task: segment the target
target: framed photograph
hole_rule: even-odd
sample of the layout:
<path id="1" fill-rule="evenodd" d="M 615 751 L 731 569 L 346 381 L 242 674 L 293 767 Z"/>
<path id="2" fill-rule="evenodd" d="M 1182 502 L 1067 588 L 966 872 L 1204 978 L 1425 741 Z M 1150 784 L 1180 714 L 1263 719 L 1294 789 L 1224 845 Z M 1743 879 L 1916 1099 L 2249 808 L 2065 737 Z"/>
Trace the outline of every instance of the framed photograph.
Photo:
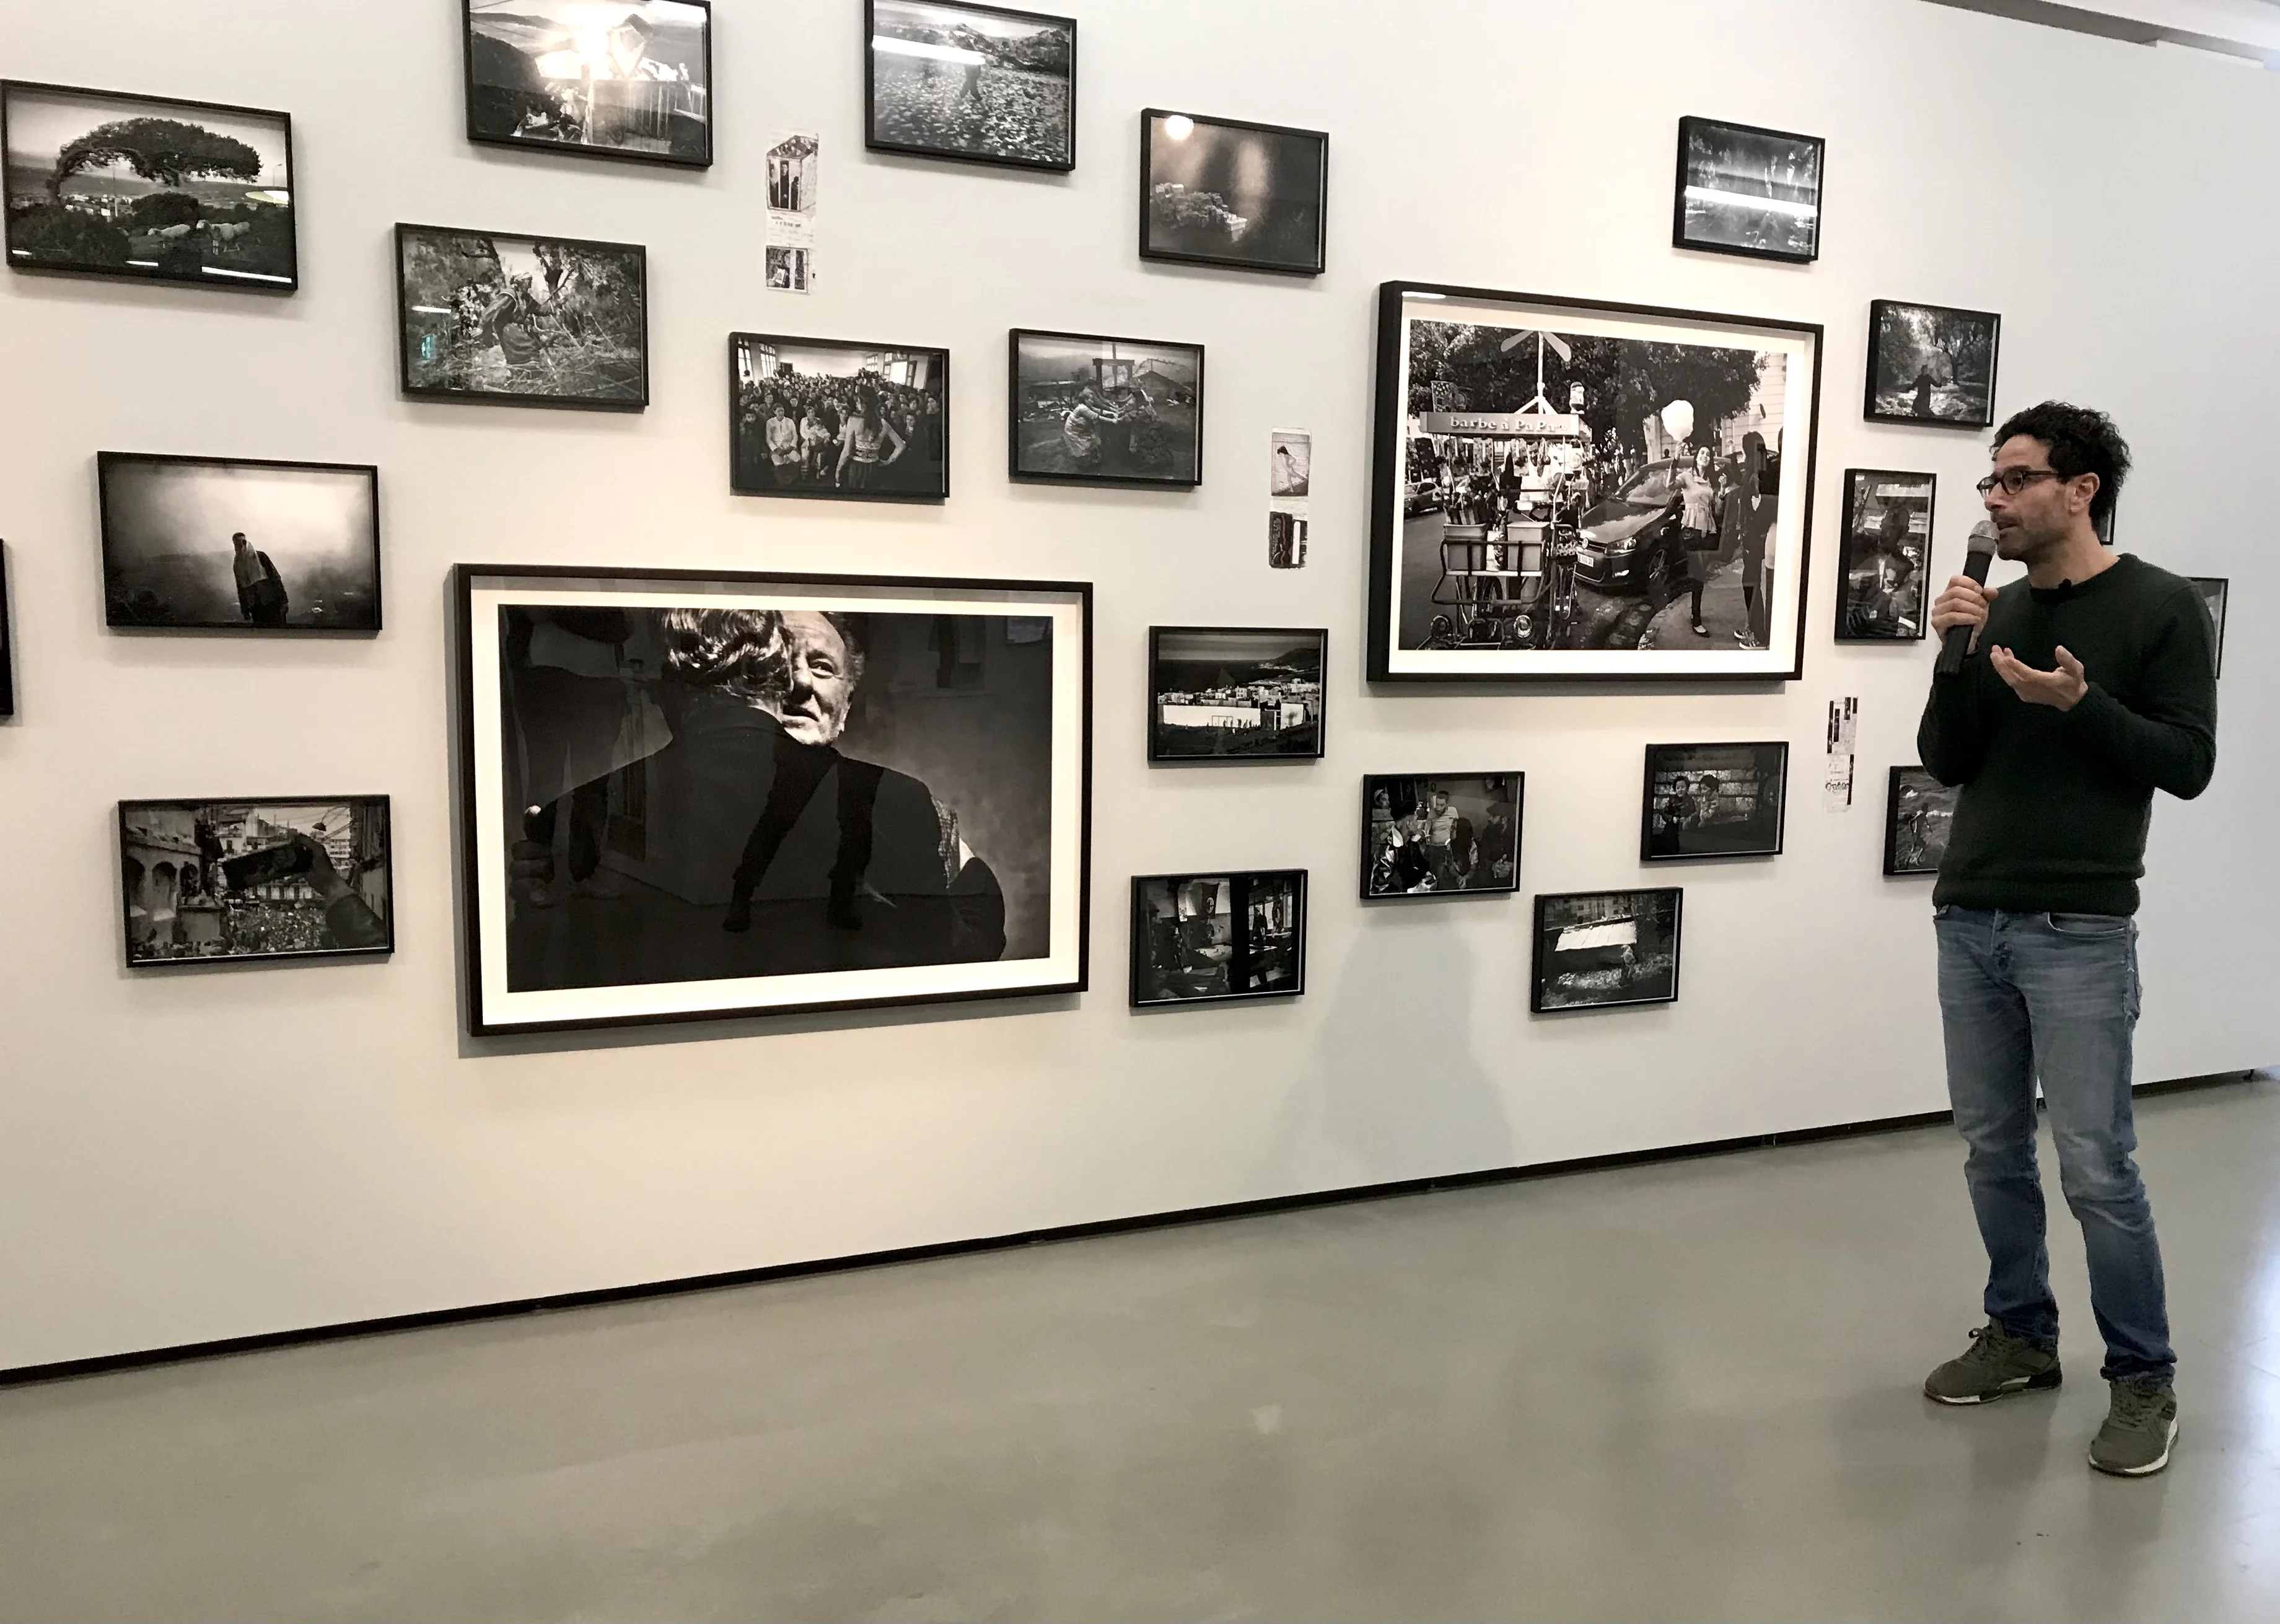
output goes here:
<path id="1" fill-rule="evenodd" d="M 1890 876 L 1937 874 L 1946 849 L 1960 787 L 1945 787 L 1918 765 L 1891 766 L 1886 803 L 1883 874 Z"/>
<path id="2" fill-rule="evenodd" d="M 1524 804 L 1524 774 L 1516 771 L 1480 774 L 1371 774 L 1364 776 L 1360 897 L 1364 901 L 1465 895 L 1506 895 L 1517 892 Z"/>
<path id="3" fill-rule="evenodd" d="M 1085 989 L 1090 824 L 1090 586 L 1080 583 L 466 566 L 457 568 L 468 1020 L 478 1035 L 1074 992 Z"/>
<path id="4" fill-rule="evenodd" d="M 640 246 L 400 224 L 396 227 L 400 365 L 403 393 L 419 398 L 588 410 L 641 411 L 649 402 L 646 250 Z"/>
<path id="5" fill-rule="evenodd" d="M 243 290 L 289 292 L 298 287 L 291 123 L 285 112 L 27 82 L 0 81 L 0 151 L 4 151 L 5 237 L 9 263 L 17 269 L 118 276 Z"/>
<path id="6" fill-rule="evenodd" d="M 2201 596 L 2210 615 L 2215 634 L 2215 656 L 2216 674 L 2221 675 L 2229 582 L 2227 578 L 2190 578 Z"/>
<path id="7" fill-rule="evenodd" d="M 0 720 L 13 718 L 16 710 L 13 680 L 13 648 L 8 585 L 9 565 L 5 543 L 0 541 Z"/>
<path id="8" fill-rule="evenodd" d="M 1841 534 L 1835 636 L 1839 643 L 1919 642 L 1926 635 L 1929 609 L 1927 597 L 1937 479 L 1930 473 L 1848 469 L 1845 477 L 1845 519 Z"/>
<path id="9" fill-rule="evenodd" d="M 1809 324 L 1393 281 L 1381 287 L 1372 501 L 1368 676 L 1375 681 L 1792 679 L 1801 675 L 1822 332 Z"/>
<path id="10" fill-rule="evenodd" d="M 394 951 L 389 801 L 384 795 L 327 797 L 122 801 L 118 806 L 125 957 L 131 969 L 189 962 L 264 961 L 384 955 Z"/>
<path id="11" fill-rule="evenodd" d="M 950 0 L 866 0 L 866 146 L 871 150 L 1051 171 L 1068 172 L 1075 165 L 1076 19 Z"/>
<path id="12" fill-rule="evenodd" d="M 2000 317 L 1995 313 L 1878 299 L 1870 304 L 1868 380 L 1864 414 L 1868 421 L 1972 429 L 1986 428 L 1993 425 Z"/>
<path id="13" fill-rule="evenodd" d="M 1143 1007 L 1301 995 L 1305 989 L 1306 870 L 1135 877 L 1132 884 L 1131 1004 Z"/>
<path id="14" fill-rule="evenodd" d="M 1696 117 L 1680 119 L 1673 242 L 1675 247 L 1779 261 L 1807 263 L 1818 258 L 1825 142 L 1819 138 Z"/>
<path id="15" fill-rule="evenodd" d="M 113 628 L 375 633 L 381 626 L 378 470 L 367 466 L 105 452 L 97 455 L 106 621 Z"/>
<path id="16" fill-rule="evenodd" d="M 1150 704 L 1148 758 L 1152 763 L 1313 760 L 1323 756 L 1327 630 L 1319 628 L 1152 627 L 1149 634 Z"/>
<path id="17" fill-rule="evenodd" d="M 947 349 L 905 348 L 741 332 L 729 337 L 732 489 L 741 494 L 878 501 L 942 502 L 949 494 L 950 424 Z"/>
<path id="18" fill-rule="evenodd" d="M 1205 350 L 1199 345 L 1015 329 L 1010 333 L 1009 477 L 1015 481 L 1187 489 L 1201 483 Z"/>
<path id="19" fill-rule="evenodd" d="M 467 135 L 474 142 L 701 168 L 712 161 L 712 14 L 709 0 L 622 0 L 605 8 L 582 0 L 464 0 Z"/>
<path id="20" fill-rule="evenodd" d="M 1677 888 L 1538 895 L 1536 901 L 1529 1010 L 1536 1013 L 1675 1002 L 1678 996 L 1683 891 Z"/>
<path id="21" fill-rule="evenodd" d="M 1219 266 L 1304 276 L 1320 275 L 1325 266 L 1328 135 L 1318 132 L 1148 108 L 1141 115 L 1139 250 L 1144 259 Z"/>
<path id="22" fill-rule="evenodd" d="M 1641 818 L 1641 861 L 1649 862 L 1696 858 L 1777 856 L 1783 850 L 1789 745 L 1783 742 L 1739 743 L 1673 743 L 1647 745 Z"/>

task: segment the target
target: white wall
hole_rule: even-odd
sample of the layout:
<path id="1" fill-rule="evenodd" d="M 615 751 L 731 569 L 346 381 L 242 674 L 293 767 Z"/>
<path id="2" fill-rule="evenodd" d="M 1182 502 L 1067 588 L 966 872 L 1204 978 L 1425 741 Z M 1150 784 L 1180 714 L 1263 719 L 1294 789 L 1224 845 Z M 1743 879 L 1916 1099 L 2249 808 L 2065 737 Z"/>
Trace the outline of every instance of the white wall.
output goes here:
<path id="1" fill-rule="evenodd" d="M 701 176 L 473 149 L 463 140 L 455 0 L 374 9 L 258 0 L 76 7 L 0 0 L 0 73 L 289 108 L 299 143 L 304 290 L 285 301 L 0 273 L 0 527 L 13 552 L 21 713 L 0 750 L 0 1367 L 1316 1189 L 1883 1116 L 1943 1104 L 1925 883 L 1878 876 L 1883 769 L 1909 758 L 1929 648 L 1834 648 L 1829 636 L 1837 494 L 1847 465 L 1936 469 L 1942 566 L 1960 554 L 1982 442 L 1860 421 L 1863 332 L 1872 296 L 2003 311 L 2000 408 L 2059 394 L 2113 408 L 2141 459 L 2122 510 L 2123 544 L 2179 570 L 2234 579 L 2218 778 L 2200 802 L 2158 809 L 2148 889 L 2141 1078 L 2197 1074 L 2280 1058 L 2265 960 L 2275 881 L 2270 426 L 2280 364 L 2280 80 L 1906 0 L 1447 0 L 1429 9 L 1341 0 L 1082 0 L 1080 168 L 1049 179 L 863 154 L 857 0 L 721 0 L 720 161 Z M 1093 992 L 1070 1003 L 746 1024 L 581 1041 L 474 1044 L 456 1024 L 444 571 L 460 560 L 1030 575 L 1098 583 Z M 1390 276 L 1807 319 L 1828 325 L 1806 676 L 1770 693 L 1374 694 L 1360 681 L 1374 289 Z M 1788 853 L 1771 864 L 1688 868 L 1683 1000 L 1673 1008 L 1539 1020 L 1526 1014 L 1528 898 L 1363 910 L 1352 898 L 1361 773 L 1520 766 L 1529 774 L 1523 891 L 1635 884 L 1639 752 L 1647 740 L 1774 736 L 1796 744 Z M 375 461 L 383 467 L 389 628 L 370 643 L 125 638 L 103 629 L 92 466 L 98 449 Z M 131 976 L 119 962 L 111 818 L 116 798 L 349 789 L 395 796 L 400 951 L 383 964 Z M 388 230 L 397 219 L 641 241 L 651 250 L 655 404 L 638 418 L 406 404 L 395 393 Z M 949 344 L 954 352 L 955 498 L 939 511 L 741 500 L 728 492 L 721 347 L 736 327 Z M 1004 477 L 1005 332 L 1013 324 L 1203 341 L 1210 349 L 1205 485 L 1189 496 L 1009 487 Z M 1314 282 L 1141 265 L 1134 251 L 1136 110 L 1152 103 L 1331 130 L 1330 273 Z M 1149 772 L 1142 741 L 1144 628 L 1196 620 L 1331 627 L 1329 757 L 1314 766 Z M 1300 1001 L 1136 1016 L 1126 1008 L 1125 880 L 1136 871 L 1288 864 L 1315 874 L 1309 992 Z M 1826 257 L 1808 269 L 1678 253 L 1668 246 L 1675 119 L 1696 112 L 1827 135 Z M 807 299 L 761 289 L 761 147 L 781 127 L 823 134 L 821 290 Z M 1260 517 L 1270 426 L 1317 435 L 1313 564 L 1271 574 Z M 1863 804 L 1832 816 L 1814 791 L 1826 701 L 1861 697 Z"/>

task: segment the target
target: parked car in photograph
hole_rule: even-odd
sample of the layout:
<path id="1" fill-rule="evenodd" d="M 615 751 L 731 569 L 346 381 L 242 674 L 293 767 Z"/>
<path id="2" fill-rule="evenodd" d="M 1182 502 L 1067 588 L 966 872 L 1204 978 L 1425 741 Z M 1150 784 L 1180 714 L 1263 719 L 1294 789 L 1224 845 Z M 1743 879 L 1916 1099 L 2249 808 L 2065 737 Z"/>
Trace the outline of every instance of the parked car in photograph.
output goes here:
<path id="1" fill-rule="evenodd" d="M 1682 502 L 1674 480 L 1682 465 L 1675 458 L 1648 463 L 1614 494 L 1598 502 L 1583 514 L 1575 565 L 1576 581 L 1603 592 L 1663 596 L 1672 582 L 1685 575 L 1686 563 L 1677 521 Z"/>

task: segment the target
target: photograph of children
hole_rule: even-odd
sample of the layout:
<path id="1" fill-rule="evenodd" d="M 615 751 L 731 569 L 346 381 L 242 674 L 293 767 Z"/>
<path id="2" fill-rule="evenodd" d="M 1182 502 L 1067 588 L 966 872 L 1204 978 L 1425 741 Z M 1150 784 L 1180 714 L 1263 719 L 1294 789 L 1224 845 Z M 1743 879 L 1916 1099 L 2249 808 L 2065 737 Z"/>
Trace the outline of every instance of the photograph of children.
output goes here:
<path id="1" fill-rule="evenodd" d="M 732 488 L 741 494 L 873 500 L 943 501 L 949 492 L 948 352 L 758 334 L 736 334 L 730 336 Z"/>
<path id="2" fill-rule="evenodd" d="M 1131 1004 L 1136 1007 L 1295 995 L 1304 993 L 1306 872 L 1300 870 L 1213 875 L 1166 875 L 1133 879 Z"/>
<path id="3" fill-rule="evenodd" d="M 1864 415 L 1868 420 L 1974 429 L 1992 425 L 2000 320 L 1999 314 L 1880 299 L 1872 302 L 1869 323 L 1870 358 Z"/>
<path id="4" fill-rule="evenodd" d="M 1675 1002 L 1678 993 L 1682 890 L 1672 889 L 1541 895 L 1536 900 L 1530 1010 L 1537 1012 Z"/>
<path id="5" fill-rule="evenodd" d="M 645 250 L 636 245 L 510 235 L 401 224 L 397 227 L 401 377 L 404 393 L 419 397 L 579 409 L 637 411 L 646 408 L 649 390 Z"/>
<path id="6" fill-rule="evenodd" d="M 1319 132 L 1149 109 L 1142 113 L 1140 250 L 1143 258 L 1201 263 L 1310 276 L 1324 269 L 1328 135 Z"/>
<path id="7" fill-rule="evenodd" d="M 1925 596 L 1937 481 L 1931 473 L 1852 469 L 1845 473 L 1845 525 L 1842 534 L 1836 637 L 1840 642 L 1920 641 L 1926 631 Z"/>
<path id="8" fill-rule="evenodd" d="M 2224 578 L 2191 578 L 2210 614 L 2215 633 L 2215 672 L 2221 677 L 2229 580 Z"/>
<path id="9" fill-rule="evenodd" d="M 1200 483 L 1205 352 L 1199 345 L 1015 329 L 1010 334 L 1010 477 L 1015 481 L 1190 489 Z"/>
<path id="10" fill-rule="evenodd" d="M 1891 770 L 1887 800 L 1883 873 L 1889 876 L 1938 874 L 1948 843 L 1960 787 L 1945 786 L 1919 766 L 1894 766 Z"/>
<path id="11" fill-rule="evenodd" d="M 1817 258 L 1824 143 L 1822 139 L 1688 116 L 1680 120 L 1678 194 L 1673 244 L 1679 247 L 1799 263 Z"/>
<path id="12" fill-rule="evenodd" d="M 1778 855 L 1783 849 L 1788 744 L 1776 743 L 1651 744 L 1646 747 L 1641 852 L 1642 861 Z"/>
<path id="13" fill-rule="evenodd" d="M 1059 171 L 1074 168 L 1076 20 L 950 0 L 868 0 L 867 146 L 875 150 Z"/>
<path id="14" fill-rule="evenodd" d="M 1514 772 L 1483 775 L 1366 775 L 1362 781 L 1364 813 L 1360 895 L 1363 899 L 1508 893 L 1517 891 L 1525 775 Z"/>
<path id="15" fill-rule="evenodd" d="M 384 796 L 325 800 L 125 801 L 118 805 L 126 959 L 132 967 L 190 960 L 268 959 L 383 954 L 393 951 L 389 801 Z"/>
<path id="16" fill-rule="evenodd" d="M 711 6 L 705 0 L 465 0 L 468 137 L 474 140 L 702 168 L 712 162 Z"/>
<path id="17" fill-rule="evenodd" d="M 366 466 L 102 452 L 98 460 L 106 616 L 110 627 L 371 633 L 381 627 L 377 469 Z"/>
<path id="18" fill-rule="evenodd" d="M 1323 715 L 1327 631 L 1307 628 L 1175 627 L 1151 627 L 1149 759 L 1152 762 L 1315 759 L 1323 754 Z"/>

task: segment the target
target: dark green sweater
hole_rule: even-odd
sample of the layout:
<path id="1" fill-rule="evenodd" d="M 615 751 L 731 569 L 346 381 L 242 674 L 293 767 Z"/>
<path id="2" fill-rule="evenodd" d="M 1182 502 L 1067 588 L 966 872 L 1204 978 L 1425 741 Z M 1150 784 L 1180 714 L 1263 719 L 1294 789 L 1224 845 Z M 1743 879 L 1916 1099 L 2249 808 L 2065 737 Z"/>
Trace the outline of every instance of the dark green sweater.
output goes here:
<path id="1" fill-rule="evenodd" d="M 1923 767 L 1944 784 L 1962 787 L 1934 896 L 1935 903 L 2009 912 L 2134 914 L 2154 789 L 2191 799 L 2207 785 L 2214 769 L 2216 709 L 2213 623 L 2192 582 L 2126 554 L 2086 582 L 2045 589 L 2014 581 L 1998 592 L 1977 650 L 1953 677 L 1936 676 L 1917 736 Z M 2067 712 L 2022 702 L 1991 667 L 1987 650 L 1999 644 L 2037 669 L 2056 669 L 2055 648 L 2063 644 L 2084 665 L 2089 689 Z"/>

